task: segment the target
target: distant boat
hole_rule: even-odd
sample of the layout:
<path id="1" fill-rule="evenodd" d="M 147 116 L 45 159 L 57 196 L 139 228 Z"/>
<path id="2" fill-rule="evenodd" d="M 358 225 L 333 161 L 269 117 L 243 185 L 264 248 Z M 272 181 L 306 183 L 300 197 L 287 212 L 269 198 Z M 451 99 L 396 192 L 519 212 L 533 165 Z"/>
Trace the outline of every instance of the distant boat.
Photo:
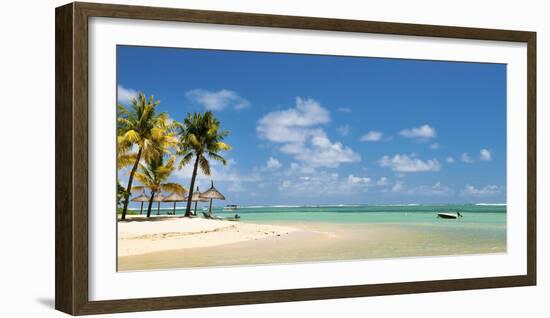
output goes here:
<path id="1" fill-rule="evenodd" d="M 233 204 L 231 205 L 227 205 L 222 209 L 225 211 L 233 211 L 238 209 L 238 206 Z"/>
<path id="2" fill-rule="evenodd" d="M 202 212 L 204 218 L 209 219 L 219 220 L 234 221 L 238 221 L 240 220 L 240 216 L 237 214 L 236 214 L 232 217 L 222 217 L 205 212 Z"/>
<path id="3" fill-rule="evenodd" d="M 438 213 L 438 217 L 440 218 L 449 219 L 457 219 L 463 216 L 459 213 L 461 212 L 452 213 L 448 212 L 441 212 L 443 213 Z"/>

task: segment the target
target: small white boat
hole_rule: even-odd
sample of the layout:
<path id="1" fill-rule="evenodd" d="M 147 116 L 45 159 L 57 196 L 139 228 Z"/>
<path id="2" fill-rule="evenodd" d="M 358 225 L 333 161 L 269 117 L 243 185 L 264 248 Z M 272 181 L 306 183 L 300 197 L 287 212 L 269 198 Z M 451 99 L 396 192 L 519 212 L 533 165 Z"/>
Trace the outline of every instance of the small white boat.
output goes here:
<path id="1" fill-rule="evenodd" d="M 225 211 L 233 211 L 238 209 L 238 206 L 233 204 L 234 205 L 227 205 L 222 209 Z"/>
<path id="2" fill-rule="evenodd" d="M 438 217 L 440 218 L 451 219 L 457 219 L 463 216 L 460 213 L 460 212 L 453 213 L 449 212 L 441 212 L 443 213 L 438 213 Z"/>

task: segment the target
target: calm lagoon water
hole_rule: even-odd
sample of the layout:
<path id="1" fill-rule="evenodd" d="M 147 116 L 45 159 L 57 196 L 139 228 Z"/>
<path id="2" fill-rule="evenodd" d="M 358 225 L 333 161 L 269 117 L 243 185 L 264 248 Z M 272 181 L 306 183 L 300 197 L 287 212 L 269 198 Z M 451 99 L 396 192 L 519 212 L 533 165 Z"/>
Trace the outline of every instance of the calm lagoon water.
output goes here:
<path id="1" fill-rule="evenodd" d="M 224 217 L 234 216 L 237 212 L 241 217 L 240 222 L 288 225 L 306 231 L 275 239 L 260 240 L 206 248 L 176 251 L 119 259 L 127 269 L 193 267 L 253 264 L 265 264 L 343 260 L 406 257 L 499 253 L 506 252 L 506 205 L 471 205 L 410 205 L 376 206 L 372 205 L 350 206 L 295 206 L 241 207 L 236 211 L 225 211 L 221 208 L 213 209 L 214 214 Z M 459 210 L 463 217 L 459 219 L 442 219 L 437 217 L 437 212 L 455 212 Z M 175 212 L 179 215 L 184 214 L 184 208 L 178 208 Z M 161 209 L 162 215 L 173 209 Z M 199 206 L 198 215 L 203 210 Z"/>
<path id="2" fill-rule="evenodd" d="M 420 224 L 426 225 L 435 224 L 457 224 L 456 220 L 444 220 L 436 217 L 438 212 L 454 212 L 458 211 L 464 216 L 459 223 L 463 226 L 485 226 L 506 227 L 506 205 L 478 205 L 470 204 L 468 205 L 365 205 L 343 206 L 262 206 L 240 207 L 235 211 L 225 211 L 220 207 L 213 208 L 213 213 L 223 217 L 239 214 L 242 222 L 270 223 L 299 222 L 316 222 L 344 224 L 349 223 L 381 223 Z M 172 213 L 173 208 L 161 207 L 160 214 Z M 176 207 L 176 215 L 182 215 L 186 209 L 182 207 Z M 197 214 L 201 214 L 203 207 L 199 206 Z M 156 207 L 153 207 L 152 214 L 157 214 Z"/>

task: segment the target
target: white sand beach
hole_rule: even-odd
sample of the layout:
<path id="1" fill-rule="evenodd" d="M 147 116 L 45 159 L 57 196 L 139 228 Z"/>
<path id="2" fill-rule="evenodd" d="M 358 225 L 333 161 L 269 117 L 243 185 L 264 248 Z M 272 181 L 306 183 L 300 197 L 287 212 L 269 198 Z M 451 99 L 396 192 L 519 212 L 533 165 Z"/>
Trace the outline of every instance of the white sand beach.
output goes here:
<path id="1" fill-rule="evenodd" d="M 191 219 L 157 216 L 147 221 L 119 222 L 119 255 L 116 270 L 122 271 L 219 266 L 271 264 L 361 259 L 470 254 L 489 253 L 501 253 L 506 251 L 506 240 L 496 233 L 506 232 L 504 226 L 496 227 L 485 237 L 474 236 L 480 231 L 476 227 L 470 230 L 458 223 L 441 222 L 439 226 L 429 225 L 414 225 L 383 223 L 342 223 L 287 221 L 256 223 L 244 221 L 234 222 L 197 218 Z"/>
<path id="2" fill-rule="evenodd" d="M 222 245 L 282 236 L 297 231 L 297 228 L 277 225 L 243 223 L 231 221 L 197 218 L 186 218 L 170 216 L 155 217 L 148 219 L 142 216 L 130 216 L 127 221 L 118 222 L 118 257 L 181 249 L 218 246 Z"/>

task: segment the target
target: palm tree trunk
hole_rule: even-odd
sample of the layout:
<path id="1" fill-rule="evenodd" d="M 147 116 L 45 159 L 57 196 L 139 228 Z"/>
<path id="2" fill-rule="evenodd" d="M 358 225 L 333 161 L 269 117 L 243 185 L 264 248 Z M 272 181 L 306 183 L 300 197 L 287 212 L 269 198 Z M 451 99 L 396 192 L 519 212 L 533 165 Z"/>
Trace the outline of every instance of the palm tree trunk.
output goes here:
<path id="1" fill-rule="evenodd" d="M 125 195 L 124 200 L 125 198 L 121 219 L 125 220 L 127 212 L 131 190 L 133 180 L 135 172 L 137 171 L 138 166 L 142 152 L 141 146 L 136 156 L 136 160 L 131 171 L 128 181 L 128 185 L 125 192 Z"/>
<path id="2" fill-rule="evenodd" d="M 184 217 L 190 217 L 191 215 L 191 207 L 192 199 L 197 171 L 200 155 L 196 153 L 196 161 L 195 161 L 190 185 L 186 210 Z"/>
<path id="3" fill-rule="evenodd" d="M 149 218 L 151 214 L 151 210 L 154 197 L 155 193 L 156 192 L 151 192 L 151 196 L 149 200 L 147 212 L 147 218 Z"/>

